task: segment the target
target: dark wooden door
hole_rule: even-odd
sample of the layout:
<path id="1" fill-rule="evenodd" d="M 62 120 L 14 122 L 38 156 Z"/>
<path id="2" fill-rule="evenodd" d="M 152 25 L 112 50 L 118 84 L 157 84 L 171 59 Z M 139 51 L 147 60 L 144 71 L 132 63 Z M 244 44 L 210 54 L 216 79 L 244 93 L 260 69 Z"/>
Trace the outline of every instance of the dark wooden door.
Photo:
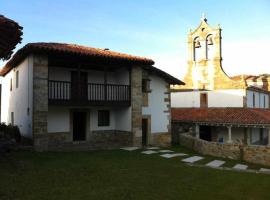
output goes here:
<path id="1" fill-rule="evenodd" d="M 143 146 L 147 145 L 147 141 L 148 129 L 148 119 L 147 118 L 143 118 L 142 121 L 142 144 Z"/>
<path id="2" fill-rule="evenodd" d="M 86 101 L 87 99 L 88 80 L 88 76 L 87 72 L 83 72 L 73 71 L 71 73 L 71 96 L 73 100 L 82 101 Z"/>
<path id="3" fill-rule="evenodd" d="M 203 108 L 207 108 L 208 106 L 208 98 L 207 93 L 201 93 L 200 96 L 200 107 Z"/>
<path id="4" fill-rule="evenodd" d="M 73 112 L 73 141 L 82 141 L 86 139 L 86 112 Z"/>

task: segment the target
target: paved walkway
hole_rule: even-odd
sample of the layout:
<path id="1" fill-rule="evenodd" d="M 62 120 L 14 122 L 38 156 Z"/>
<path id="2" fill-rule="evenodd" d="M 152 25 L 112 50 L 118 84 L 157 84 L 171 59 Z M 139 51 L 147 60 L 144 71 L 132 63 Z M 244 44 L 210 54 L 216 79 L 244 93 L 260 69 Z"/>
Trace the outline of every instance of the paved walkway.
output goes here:
<path id="1" fill-rule="evenodd" d="M 158 154 L 162 157 L 168 159 L 176 157 L 186 157 L 182 159 L 181 160 L 181 161 L 191 166 L 206 167 L 225 170 L 244 171 L 248 172 L 259 173 L 270 174 L 270 169 L 264 168 L 260 168 L 259 170 L 249 169 L 248 170 L 248 165 L 241 164 L 237 164 L 230 168 L 228 167 L 222 167 L 226 162 L 222 160 L 213 160 L 203 165 L 201 164 L 196 164 L 196 162 L 197 162 L 204 159 L 204 157 L 196 155 L 189 155 L 185 153 L 177 152 L 167 149 L 162 149 L 159 147 L 149 147 L 145 149 L 141 149 L 138 147 L 125 147 L 120 149 L 130 151 L 141 150 L 139 151 L 143 154 L 149 155 L 154 154 Z"/>

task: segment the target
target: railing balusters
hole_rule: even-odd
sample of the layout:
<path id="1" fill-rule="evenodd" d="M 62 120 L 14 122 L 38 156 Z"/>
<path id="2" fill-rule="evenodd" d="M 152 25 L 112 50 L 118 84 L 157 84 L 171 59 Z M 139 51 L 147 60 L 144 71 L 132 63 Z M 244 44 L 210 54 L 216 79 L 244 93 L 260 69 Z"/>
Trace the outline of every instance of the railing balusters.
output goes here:
<path id="1" fill-rule="evenodd" d="M 89 103 L 91 102 L 95 103 L 102 102 L 106 103 L 106 102 L 110 103 L 117 102 L 130 102 L 130 85 L 105 84 L 107 85 L 96 83 L 88 83 L 87 92 L 87 98 Z M 48 92 L 48 96 L 49 100 L 58 101 L 72 101 L 71 97 L 72 91 L 71 82 L 65 81 L 56 81 L 50 80 L 48 84 L 49 91 Z"/>

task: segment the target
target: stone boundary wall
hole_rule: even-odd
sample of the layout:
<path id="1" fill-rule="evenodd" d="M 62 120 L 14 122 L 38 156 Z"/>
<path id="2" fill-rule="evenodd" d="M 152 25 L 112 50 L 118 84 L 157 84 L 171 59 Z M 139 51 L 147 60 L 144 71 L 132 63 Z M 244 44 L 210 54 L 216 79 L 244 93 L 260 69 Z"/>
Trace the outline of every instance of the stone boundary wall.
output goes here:
<path id="1" fill-rule="evenodd" d="M 239 144 L 223 144 L 215 142 L 211 142 L 196 138 L 192 136 L 187 133 L 181 133 L 183 134 L 179 134 L 179 144 L 187 148 L 192 149 L 197 152 L 204 155 L 208 155 L 220 157 L 225 158 L 241 160 L 252 163 L 270 166 L 270 146 L 247 145 Z"/>
<path id="2" fill-rule="evenodd" d="M 241 146 L 238 144 L 223 144 L 215 142 L 210 142 L 200 139 L 194 137 L 186 134 L 181 134 L 179 137 L 179 144 L 190 149 L 192 149 L 197 152 L 204 155 L 218 156 L 219 157 L 234 159 L 241 159 Z"/>
<path id="3" fill-rule="evenodd" d="M 243 160 L 244 160 L 251 163 L 259 164 L 263 165 L 270 166 L 270 146 L 261 146 L 253 145 L 251 146 L 244 146 L 243 149 Z"/>
<path id="4" fill-rule="evenodd" d="M 87 141 L 70 141 L 58 140 L 58 138 L 54 137 L 55 138 L 49 137 L 49 138 L 54 140 L 49 140 L 48 150 L 51 151 L 77 151 L 75 150 L 82 151 L 92 150 L 113 149 L 118 149 L 121 147 L 127 146 L 131 146 L 132 144 L 132 133 L 127 131 L 113 130 L 105 130 L 103 131 L 92 131 L 91 134 L 91 138 Z M 59 134 L 60 138 L 64 135 L 61 133 Z"/>

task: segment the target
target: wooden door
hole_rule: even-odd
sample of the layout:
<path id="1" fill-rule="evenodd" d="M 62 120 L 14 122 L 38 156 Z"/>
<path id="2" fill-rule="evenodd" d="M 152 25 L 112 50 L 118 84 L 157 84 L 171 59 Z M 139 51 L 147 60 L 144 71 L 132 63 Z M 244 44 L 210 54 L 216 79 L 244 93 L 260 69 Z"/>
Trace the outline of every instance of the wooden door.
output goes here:
<path id="1" fill-rule="evenodd" d="M 84 141 L 86 138 L 86 112 L 79 112 L 75 111 L 74 113 L 73 111 L 73 141 Z"/>
<path id="2" fill-rule="evenodd" d="M 80 101 L 86 101 L 87 99 L 88 80 L 88 76 L 87 72 L 83 72 L 73 71 L 71 73 L 71 96 L 73 100 Z"/>
<path id="3" fill-rule="evenodd" d="M 148 130 L 148 119 L 147 118 L 143 118 L 142 121 L 142 145 L 145 146 L 146 146 L 148 141 L 147 142 Z"/>

